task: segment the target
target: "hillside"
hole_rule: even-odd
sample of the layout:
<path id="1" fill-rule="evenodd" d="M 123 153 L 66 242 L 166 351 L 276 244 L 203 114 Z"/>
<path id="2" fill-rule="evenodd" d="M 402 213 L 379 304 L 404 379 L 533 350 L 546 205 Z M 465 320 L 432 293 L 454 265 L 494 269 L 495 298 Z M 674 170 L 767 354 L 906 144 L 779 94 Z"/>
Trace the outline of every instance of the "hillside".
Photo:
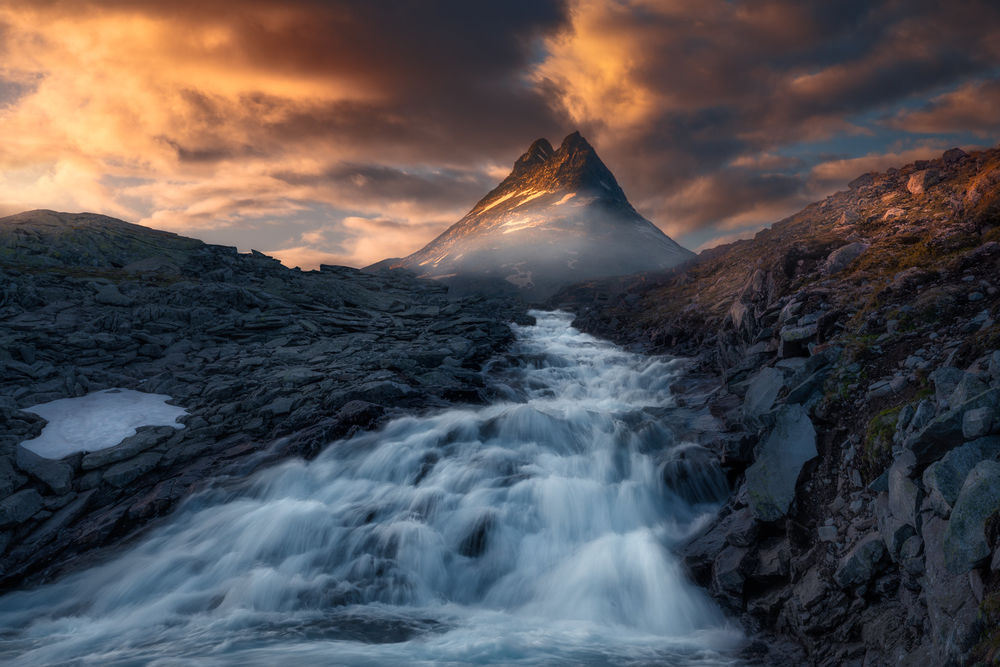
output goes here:
<path id="1" fill-rule="evenodd" d="M 796 640 L 810 664 L 950 664 L 999 659 L 1000 557 L 1000 209 L 1000 148 L 969 154 L 954 148 L 938 159 L 862 176 L 840 191 L 746 240 L 709 250 L 679 271 L 578 285 L 561 292 L 551 302 L 575 310 L 579 327 L 647 350 L 693 356 L 702 373 L 716 377 L 713 411 L 728 429 L 713 446 L 734 481 L 734 493 L 714 524 L 683 550 L 691 573 L 751 629 Z"/>

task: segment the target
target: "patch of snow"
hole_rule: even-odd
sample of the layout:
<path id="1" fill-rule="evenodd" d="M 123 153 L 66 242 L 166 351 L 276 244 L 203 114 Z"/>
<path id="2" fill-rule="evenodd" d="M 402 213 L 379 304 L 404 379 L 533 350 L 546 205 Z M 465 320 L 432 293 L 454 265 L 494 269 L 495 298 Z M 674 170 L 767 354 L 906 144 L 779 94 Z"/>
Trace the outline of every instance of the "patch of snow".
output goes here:
<path id="1" fill-rule="evenodd" d="M 166 425 L 181 429 L 185 426 L 175 421 L 188 412 L 183 408 L 166 404 L 171 397 L 167 395 L 146 393 L 123 389 L 109 389 L 74 398 L 60 399 L 24 409 L 45 418 L 48 422 L 39 437 L 20 443 L 27 449 L 42 457 L 56 459 L 80 452 L 92 452 L 115 446 L 136 433 L 138 427 Z"/>
<path id="2" fill-rule="evenodd" d="M 520 195 L 524 193 L 509 193 L 501 197 L 492 202 L 488 205 L 482 208 L 479 212 L 480 214 L 485 212 L 489 210 L 512 197 Z"/>
<path id="3" fill-rule="evenodd" d="M 516 205 L 515 208 L 523 205 L 532 200 L 542 196 L 549 193 L 545 190 L 534 192 L 530 194 Z"/>
<path id="4" fill-rule="evenodd" d="M 563 204 L 571 199 L 576 196 L 577 193 L 573 192 L 574 193 L 569 193 L 565 195 L 558 201 L 553 204 L 553 206 L 558 206 Z"/>

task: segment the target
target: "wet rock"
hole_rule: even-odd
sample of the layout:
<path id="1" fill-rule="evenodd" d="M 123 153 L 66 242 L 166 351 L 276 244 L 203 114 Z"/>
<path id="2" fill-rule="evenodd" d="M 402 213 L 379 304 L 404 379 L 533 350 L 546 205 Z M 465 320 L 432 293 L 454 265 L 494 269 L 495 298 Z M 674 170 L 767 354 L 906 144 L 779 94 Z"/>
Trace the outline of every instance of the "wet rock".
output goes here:
<path id="1" fill-rule="evenodd" d="M 35 489 L 27 489 L 18 492 L 0 501 L 0 527 L 5 527 L 14 524 L 22 523 L 31 517 L 42 508 L 42 498 Z"/>
<path id="2" fill-rule="evenodd" d="M 846 589 L 864 585 L 871 581 L 880 568 L 886 556 L 885 546 L 880 536 L 872 535 L 865 538 L 854 547 L 841 561 L 834 575 L 834 580 L 841 588 Z"/>
<path id="3" fill-rule="evenodd" d="M 761 446 L 757 459 L 746 471 L 746 476 L 749 504 L 755 516 L 761 521 L 776 521 L 785 515 L 794 497 L 797 480 L 803 465 L 817 455 L 815 430 L 805 410 L 799 404 L 783 407 L 778 413 L 774 427 Z"/>
<path id="4" fill-rule="evenodd" d="M 943 547 L 946 566 L 954 574 L 963 573 L 987 560 L 992 552 L 985 534 L 985 525 L 988 518 L 1000 510 L 1000 461 L 986 460 L 977 464 L 966 478 L 953 509 L 944 534 Z"/>
<path id="5" fill-rule="evenodd" d="M 16 463 L 19 468 L 44 483 L 56 494 L 64 494 L 72 490 L 73 468 L 68 464 L 64 462 L 41 457 L 18 444 L 16 451 Z"/>

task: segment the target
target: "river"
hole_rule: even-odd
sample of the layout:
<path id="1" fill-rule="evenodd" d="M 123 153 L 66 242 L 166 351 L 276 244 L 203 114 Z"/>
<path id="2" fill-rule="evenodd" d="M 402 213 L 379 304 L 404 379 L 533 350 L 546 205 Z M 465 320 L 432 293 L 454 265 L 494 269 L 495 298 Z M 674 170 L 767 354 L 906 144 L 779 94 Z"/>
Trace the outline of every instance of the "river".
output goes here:
<path id="1" fill-rule="evenodd" d="M 671 428 L 672 384 L 682 370 L 679 361 L 632 354 L 572 329 L 566 313 L 536 312 L 537 325 L 519 327 L 509 366 L 497 371 L 501 398 L 491 404 L 396 419 L 377 431 L 332 444 L 315 461 L 290 461 L 262 471 L 243 483 L 202 493 L 182 505 L 170 518 L 109 562 L 33 590 L 0 597 L 0 661 L 16 664 L 183 665 L 466 665 L 731 665 L 741 633 L 686 576 L 670 549 L 716 510 L 718 479 L 694 480 L 704 493 L 674 494 L 664 482 L 663 466 L 688 444 Z"/>

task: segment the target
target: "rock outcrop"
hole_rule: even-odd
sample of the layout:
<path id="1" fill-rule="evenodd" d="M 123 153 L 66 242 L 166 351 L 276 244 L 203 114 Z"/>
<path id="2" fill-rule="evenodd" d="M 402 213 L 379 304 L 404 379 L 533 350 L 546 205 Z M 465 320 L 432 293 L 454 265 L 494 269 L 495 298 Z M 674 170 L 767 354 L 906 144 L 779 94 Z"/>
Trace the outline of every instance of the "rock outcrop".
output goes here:
<path id="1" fill-rule="evenodd" d="M 755 632 L 796 640 L 803 656 L 773 655 L 764 663 L 798 662 L 823 665 L 964 664 L 1000 661 L 1000 419 L 1000 149 L 969 154 L 953 149 L 940 158 L 858 178 L 841 191 L 747 240 L 709 250 L 678 271 L 587 283 L 562 291 L 551 303 L 575 310 L 579 328 L 648 350 L 692 356 L 703 372 L 721 380 L 714 410 L 730 430 L 716 444 L 736 489 L 713 523 L 681 551 L 692 573 Z M 815 458 L 807 461 L 806 437 L 788 437 L 790 414 L 800 415 L 815 431 Z"/>
<path id="2" fill-rule="evenodd" d="M 480 298 L 449 300 L 445 287 L 399 272 L 370 274 L 344 267 L 325 266 L 315 273 L 290 270 L 258 252 L 246 254 L 95 215 L 39 211 L 0 219 L 0 587 L 18 586 L 80 563 L 95 549 L 120 541 L 197 489 L 225 475 L 240 475 L 285 456 L 312 456 L 331 441 L 376 424 L 391 413 L 487 399 L 491 391 L 482 374 L 483 365 L 512 341 L 510 320 L 528 321 L 518 303 Z M 52 460 L 39 457 L 18 444 L 39 434 L 45 422 L 22 408 L 114 387 L 164 394 L 188 410 L 183 429 L 149 427 L 109 449 Z"/>

